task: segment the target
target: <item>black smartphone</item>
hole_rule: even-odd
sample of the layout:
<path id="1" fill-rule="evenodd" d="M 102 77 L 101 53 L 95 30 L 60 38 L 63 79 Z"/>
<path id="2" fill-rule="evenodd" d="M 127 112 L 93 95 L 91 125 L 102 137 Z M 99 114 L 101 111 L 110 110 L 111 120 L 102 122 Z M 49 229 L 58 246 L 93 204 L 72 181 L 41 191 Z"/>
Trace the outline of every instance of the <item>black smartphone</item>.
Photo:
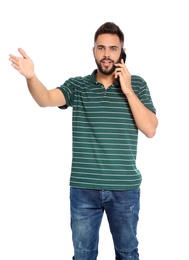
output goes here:
<path id="1" fill-rule="evenodd" d="M 126 54 L 124 50 L 123 49 L 122 47 L 121 51 L 120 60 L 120 62 L 122 58 L 123 59 L 125 64 L 126 60 Z"/>

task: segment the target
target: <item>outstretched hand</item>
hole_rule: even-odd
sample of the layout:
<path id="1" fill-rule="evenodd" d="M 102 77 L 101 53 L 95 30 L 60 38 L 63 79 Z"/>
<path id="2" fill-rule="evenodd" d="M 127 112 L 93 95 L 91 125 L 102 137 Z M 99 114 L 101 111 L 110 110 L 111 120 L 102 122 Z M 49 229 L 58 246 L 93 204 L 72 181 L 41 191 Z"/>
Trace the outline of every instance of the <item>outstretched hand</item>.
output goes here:
<path id="1" fill-rule="evenodd" d="M 22 56 L 23 57 L 18 57 L 11 54 L 9 55 L 9 59 L 12 63 L 11 65 L 27 79 L 30 79 L 34 77 L 35 75 L 34 70 L 34 66 L 33 62 L 23 49 L 19 48 L 18 51 Z"/>

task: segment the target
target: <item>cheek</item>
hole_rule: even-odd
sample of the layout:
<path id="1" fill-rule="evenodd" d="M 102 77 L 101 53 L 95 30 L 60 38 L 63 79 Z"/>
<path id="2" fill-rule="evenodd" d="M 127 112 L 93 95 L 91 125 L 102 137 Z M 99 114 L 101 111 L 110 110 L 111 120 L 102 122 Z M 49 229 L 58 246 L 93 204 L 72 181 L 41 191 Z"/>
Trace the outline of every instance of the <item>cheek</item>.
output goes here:
<path id="1" fill-rule="evenodd" d="M 99 61 L 103 58 L 101 54 L 100 56 L 99 54 L 94 52 L 93 54 L 96 61 L 101 62 Z"/>

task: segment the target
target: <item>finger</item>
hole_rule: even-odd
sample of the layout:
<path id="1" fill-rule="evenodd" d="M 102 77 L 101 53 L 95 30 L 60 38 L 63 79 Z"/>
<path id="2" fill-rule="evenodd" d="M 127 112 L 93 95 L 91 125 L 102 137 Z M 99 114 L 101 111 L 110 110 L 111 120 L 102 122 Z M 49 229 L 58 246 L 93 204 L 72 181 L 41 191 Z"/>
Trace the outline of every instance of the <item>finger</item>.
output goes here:
<path id="1" fill-rule="evenodd" d="M 123 68 L 121 68 L 120 66 L 116 68 L 115 71 L 116 73 L 121 72 Z"/>
<path id="2" fill-rule="evenodd" d="M 11 65 L 14 69 L 19 70 L 19 66 L 17 64 L 13 63 Z"/>
<path id="3" fill-rule="evenodd" d="M 17 60 L 15 59 L 19 58 L 11 54 L 9 54 L 9 58 L 10 56 L 9 60 L 13 61 L 11 60 Z"/>
<path id="4" fill-rule="evenodd" d="M 9 61 L 13 62 L 12 63 L 13 66 L 13 64 L 17 66 L 18 66 L 19 62 L 18 57 L 11 55 L 10 56 Z"/>
<path id="5" fill-rule="evenodd" d="M 119 78 L 121 75 L 121 71 L 115 71 L 115 75 L 114 73 L 115 77 L 115 78 Z"/>
<path id="6" fill-rule="evenodd" d="M 19 53 L 24 57 L 22 58 L 29 58 L 29 57 L 26 53 L 22 48 L 18 48 Z"/>

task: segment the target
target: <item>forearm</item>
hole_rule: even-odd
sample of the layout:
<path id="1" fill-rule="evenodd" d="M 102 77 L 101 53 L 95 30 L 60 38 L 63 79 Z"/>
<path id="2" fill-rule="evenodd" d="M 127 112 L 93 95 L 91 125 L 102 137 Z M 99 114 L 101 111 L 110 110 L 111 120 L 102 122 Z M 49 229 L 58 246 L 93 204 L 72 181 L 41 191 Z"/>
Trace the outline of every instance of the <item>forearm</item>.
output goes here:
<path id="1" fill-rule="evenodd" d="M 28 88 L 30 93 L 31 94 L 33 98 L 39 106 L 44 107 L 45 107 L 49 105 L 49 94 L 47 89 L 46 88 L 39 80 L 36 76 L 33 77 L 29 79 L 26 79 Z"/>
<path id="2" fill-rule="evenodd" d="M 151 138 L 155 135 L 158 122 L 156 115 L 151 111 L 143 105 L 143 104 L 138 98 L 133 91 L 128 94 L 127 95 L 127 99 L 129 103 L 134 119 L 138 129 L 144 134 L 148 137 Z"/>

